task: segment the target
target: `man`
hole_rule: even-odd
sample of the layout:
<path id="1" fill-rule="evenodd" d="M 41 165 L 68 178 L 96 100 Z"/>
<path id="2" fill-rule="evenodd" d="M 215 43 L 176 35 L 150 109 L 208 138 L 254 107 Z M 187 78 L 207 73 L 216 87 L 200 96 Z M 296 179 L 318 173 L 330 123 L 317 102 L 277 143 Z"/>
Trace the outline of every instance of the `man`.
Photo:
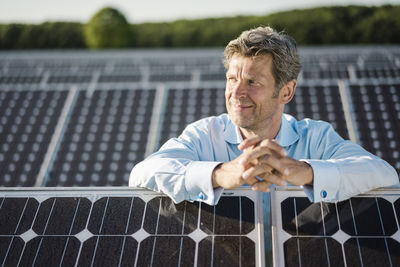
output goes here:
<path id="1" fill-rule="evenodd" d="M 343 140 L 327 122 L 308 120 L 297 121 L 292 117 L 283 113 L 285 104 L 289 103 L 294 95 L 301 66 L 295 42 L 290 36 L 275 31 L 269 27 L 260 27 L 243 33 L 239 37 L 228 44 L 224 53 L 224 63 L 227 70 L 225 95 L 228 114 L 203 119 L 189 125 L 178 138 L 174 138 L 165 143 L 161 149 L 133 168 L 130 177 L 130 186 L 144 187 L 167 194 L 176 202 L 187 200 L 193 201 L 200 200 L 212 205 L 217 203 L 224 189 L 233 189 L 248 183 L 253 190 L 268 192 L 271 184 L 282 185 L 290 184 L 302 186 L 311 201 L 338 201 L 375 188 L 394 185 L 399 181 L 396 171 L 386 162 L 369 153 L 356 144 Z"/>

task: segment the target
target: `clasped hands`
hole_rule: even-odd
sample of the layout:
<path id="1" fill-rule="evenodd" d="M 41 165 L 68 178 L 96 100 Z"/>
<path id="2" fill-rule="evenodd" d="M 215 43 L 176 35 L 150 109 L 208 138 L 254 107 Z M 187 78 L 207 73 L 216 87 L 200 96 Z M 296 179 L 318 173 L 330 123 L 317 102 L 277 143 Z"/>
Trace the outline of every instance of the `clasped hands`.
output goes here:
<path id="1" fill-rule="evenodd" d="M 276 140 L 270 139 L 262 139 L 259 137 L 255 137 L 244 140 L 238 148 L 244 152 L 241 155 L 232 161 L 220 164 L 214 170 L 212 176 L 213 188 L 222 187 L 226 189 L 233 189 L 245 184 L 251 185 L 253 190 L 269 192 L 272 184 L 283 186 L 289 183 L 293 185 L 297 185 L 312 184 L 313 180 L 313 171 L 311 166 L 306 162 L 296 160 L 288 156 L 286 150 L 280 146 Z"/>

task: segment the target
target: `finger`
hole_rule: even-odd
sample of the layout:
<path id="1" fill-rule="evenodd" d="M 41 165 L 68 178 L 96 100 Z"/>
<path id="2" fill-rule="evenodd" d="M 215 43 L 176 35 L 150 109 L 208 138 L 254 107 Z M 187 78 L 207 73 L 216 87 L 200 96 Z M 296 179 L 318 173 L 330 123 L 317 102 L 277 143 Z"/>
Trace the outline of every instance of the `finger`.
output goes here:
<path id="1" fill-rule="evenodd" d="M 247 184 L 252 185 L 260 181 L 254 176 L 249 177 L 245 178 L 242 175 L 243 180 L 243 184 Z"/>
<path id="2" fill-rule="evenodd" d="M 251 186 L 252 190 L 266 192 L 270 192 L 270 186 L 273 184 L 268 182 L 263 181 L 261 182 L 262 181 L 258 182 Z"/>
<path id="3" fill-rule="evenodd" d="M 268 165 L 277 175 L 277 173 L 283 176 L 288 176 L 289 174 L 289 170 L 286 165 L 285 162 L 285 160 L 281 158 L 277 158 L 276 156 L 270 155 L 266 155 L 260 158 L 259 157 L 258 165 Z"/>
<path id="4" fill-rule="evenodd" d="M 238 148 L 241 150 L 243 150 L 249 147 L 256 145 L 263 140 L 259 137 L 252 137 L 254 138 L 249 138 L 244 140 L 243 142 L 238 145 Z"/>
<path id="5" fill-rule="evenodd" d="M 249 163 L 254 163 L 255 160 L 260 157 L 268 154 L 272 154 L 279 158 L 286 157 L 287 155 L 286 150 L 278 144 L 273 141 L 269 139 L 268 140 L 264 140 L 256 147 L 250 150 L 246 151 L 245 152 L 240 162 L 243 166 Z"/>
<path id="6" fill-rule="evenodd" d="M 244 171 L 242 176 L 246 179 L 250 177 L 260 176 L 260 177 L 264 175 L 266 173 L 272 173 L 272 172 L 274 169 L 270 166 L 266 164 L 258 164 L 249 168 L 245 171 Z"/>
<path id="7" fill-rule="evenodd" d="M 277 153 L 282 157 L 286 157 L 288 155 L 286 150 L 281 146 L 279 144 L 276 139 L 264 139 L 264 140 L 260 142 L 259 146 L 268 148 L 269 149 Z"/>
<path id="8" fill-rule="evenodd" d="M 264 181 L 281 186 L 285 186 L 287 185 L 287 181 L 286 181 L 282 178 L 275 174 L 271 173 L 266 173 L 262 178 Z"/>
<path id="9" fill-rule="evenodd" d="M 253 166 L 248 169 L 250 171 L 255 169 L 252 167 L 261 166 L 264 168 L 265 172 L 269 172 L 272 168 L 279 172 L 282 176 L 284 175 L 288 175 L 290 170 L 286 167 L 285 160 L 281 157 L 275 153 L 271 154 L 268 154 L 268 152 L 261 150 L 258 150 L 258 149 L 251 152 L 247 155 L 244 155 L 242 159 L 241 158 L 241 163 L 243 166 L 247 166 L 250 162 Z M 255 175 L 252 173 L 250 173 L 250 177 L 251 176 Z M 270 166 L 268 168 L 264 167 L 266 166 Z"/>
<path id="10" fill-rule="evenodd" d="M 257 176 L 261 178 L 264 182 L 265 181 L 282 186 L 288 185 L 287 184 L 287 182 L 281 177 L 275 173 L 272 173 L 272 171 L 270 167 L 269 168 L 264 166 L 256 166 L 248 170 L 242 175 L 245 177 L 253 177 Z"/>
<path id="11" fill-rule="evenodd" d="M 267 154 L 269 154 L 274 153 L 274 152 L 265 147 L 262 147 L 258 146 L 250 150 L 245 151 L 242 155 L 242 157 L 240 161 L 240 163 L 244 166 L 250 163 L 255 164 L 259 163 L 258 162 L 258 158 L 259 158 Z"/>

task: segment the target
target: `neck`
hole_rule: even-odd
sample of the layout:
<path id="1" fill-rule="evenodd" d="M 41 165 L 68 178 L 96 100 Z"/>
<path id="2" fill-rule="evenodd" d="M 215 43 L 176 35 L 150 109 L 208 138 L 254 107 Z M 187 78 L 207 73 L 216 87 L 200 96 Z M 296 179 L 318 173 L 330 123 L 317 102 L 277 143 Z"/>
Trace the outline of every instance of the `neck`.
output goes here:
<path id="1" fill-rule="evenodd" d="M 279 132 L 281 126 L 282 114 L 279 115 L 281 116 L 275 116 L 277 117 L 270 120 L 270 121 L 265 123 L 266 127 L 264 127 L 260 129 L 253 129 L 239 128 L 244 141 L 247 138 L 257 137 L 261 137 L 263 139 L 275 139 L 277 136 Z"/>

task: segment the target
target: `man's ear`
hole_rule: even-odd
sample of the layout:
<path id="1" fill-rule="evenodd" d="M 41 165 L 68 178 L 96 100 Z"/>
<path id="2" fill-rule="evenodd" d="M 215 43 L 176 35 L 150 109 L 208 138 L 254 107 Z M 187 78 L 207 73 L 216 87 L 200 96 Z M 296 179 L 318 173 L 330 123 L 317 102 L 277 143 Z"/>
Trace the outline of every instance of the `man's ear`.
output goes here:
<path id="1" fill-rule="evenodd" d="M 297 81 L 294 79 L 285 84 L 281 89 L 279 93 L 280 103 L 282 104 L 286 104 L 290 102 L 294 96 L 297 84 Z"/>

